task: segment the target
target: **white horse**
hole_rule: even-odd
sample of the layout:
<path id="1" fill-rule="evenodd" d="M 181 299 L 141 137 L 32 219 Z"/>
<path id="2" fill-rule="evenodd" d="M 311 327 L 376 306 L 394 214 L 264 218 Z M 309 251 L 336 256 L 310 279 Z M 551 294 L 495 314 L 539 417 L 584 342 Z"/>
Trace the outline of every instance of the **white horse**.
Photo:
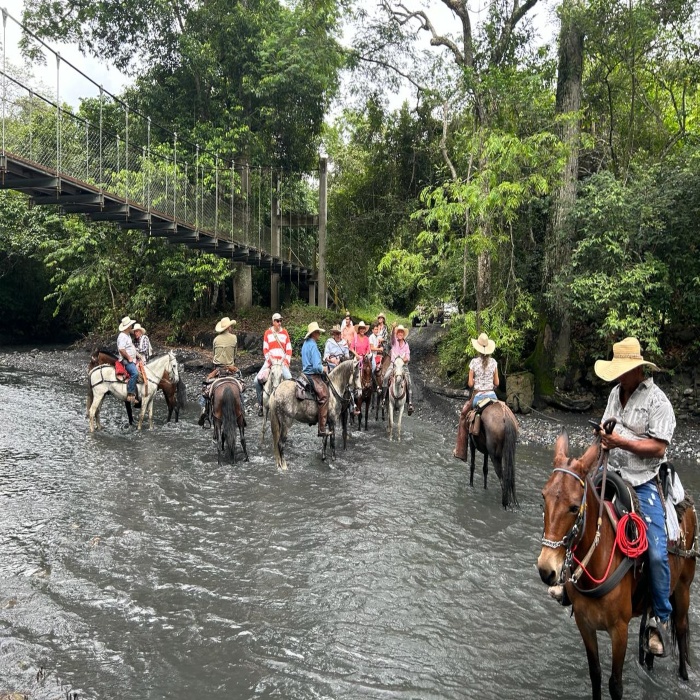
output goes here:
<path id="1" fill-rule="evenodd" d="M 284 450 L 289 429 L 296 420 L 310 425 L 316 425 L 318 421 L 318 408 L 316 398 L 309 392 L 305 400 L 296 399 L 296 382 L 291 379 L 282 382 L 271 397 L 269 409 L 275 459 L 278 469 L 287 470 L 287 465 Z M 359 363 L 356 358 L 342 362 L 328 374 L 329 397 L 327 426 L 333 431 L 338 424 L 338 419 L 347 414 L 348 409 L 354 405 L 356 392 L 360 390 Z M 330 437 L 331 454 L 335 458 L 335 432 Z M 322 441 L 322 460 L 326 460 L 327 436 Z M 345 430 L 343 436 L 345 446 Z"/>
<path id="2" fill-rule="evenodd" d="M 123 400 L 127 400 L 127 383 L 117 379 L 114 366 L 108 365 L 100 365 L 92 370 L 89 374 L 88 380 L 92 393 L 92 402 L 89 398 L 88 414 L 90 422 L 90 432 L 102 428 L 99 418 L 101 404 L 106 394 L 110 393 L 117 398 Z M 153 401 L 159 384 L 166 369 L 174 383 L 179 382 L 178 364 L 174 354 L 171 350 L 165 355 L 152 360 L 144 365 L 147 382 L 147 391 L 145 385 L 140 386 L 141 408 L 138 423 L 138 430 L 142 428 L 143 420 L 147 409 L 149 413 L 150 430 L 153 428 Z"/>
<path id="3" fill-rule="evenodd" d="M 263 419 L 261 433 L 261 444 L 264 444 L 266 425 L 268 419 L 270 398 L 276 389 L 283 380 L 283 361 L 277 360 L 272 362 L 268 377 L 263 388 Z"/>
<path id="4" fill-rule="evenodd" d="M 395 412 L 398 412 L 397 430 L 397 440 L 401 441 L 401 422 L 405 406 L 407 393 L 406 378 L 404 371 L 404 361 L 399 357 L 394 361 L 392 378 L 389 388 L 388 404 L 389 424 L 387 430 L 389 434 L 390 440 L 393 440 L 394 416 Z"/>

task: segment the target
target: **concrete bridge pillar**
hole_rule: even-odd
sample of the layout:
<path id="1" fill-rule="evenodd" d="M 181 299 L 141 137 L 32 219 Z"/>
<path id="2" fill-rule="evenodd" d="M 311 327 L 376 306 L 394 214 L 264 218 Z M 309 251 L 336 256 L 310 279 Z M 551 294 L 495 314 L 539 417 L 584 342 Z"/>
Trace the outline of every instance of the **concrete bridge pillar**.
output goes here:
<path id="1" fill-rule="evenodd" d="M 321 156 L 319 164 L 319 221 L 318 244 L 318 305 L 323 308 L 327 308 L 326 252 L 327 205 L 327 157 Z"/>
<path id="2" fill-rule="evenodd" d="M 252 268 L 244 263 L 235 263 L 234 266 L 235 273 L 233 282 L 234 286 L 234 300 L 236 309 L 243 309 L 252 307 Z M 248 232 L 250 227 L 250 213 L 248 205 L 250 201 L 250 169 L 247 160 L 243 162 L 241 169 L 241 193 L 244 198 L 244 204 L 242 208 L 244 213 L 243 228 L 244 232 Z M 249 244 L 249 240 L 244 241 Z"/>

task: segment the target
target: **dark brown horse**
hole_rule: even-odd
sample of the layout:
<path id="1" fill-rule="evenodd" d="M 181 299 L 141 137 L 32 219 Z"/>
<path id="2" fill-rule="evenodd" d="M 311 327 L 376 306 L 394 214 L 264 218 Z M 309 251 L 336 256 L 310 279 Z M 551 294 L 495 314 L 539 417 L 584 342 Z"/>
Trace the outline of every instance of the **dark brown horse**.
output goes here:
<path id="1" fill-rule="evenodd" d="M 246 422 L 242 407 L 239 381 L 232 377 L 225 377 L 215 381 L 211 387 L 210 400 L 211 421 L 213 426 L 213 438 L 217 444 L 218 460 L 220 464 L 223 456 L 228 456 L 235 464 L 236 428 L 239 435 L 242 449 L 245 457 L 245 461 L 249 461 L 246 445 L 245 436 Z"/>
<path id="2" fill-rule="evenodd" d="M 179 410 L 186 404 L 186 389 L 183 380 L 176 383 L 171 381 L 167 371 L 166 371 L 158 387 L 164 394 L 168 410 L 167 422 L 170 422 L 173 412 L 175 413 L 175 422 L 179 421 Z M 114 366 L 116 362 L 119 358 L 108 350 L 104 349 L 95 349 L 92 354 L 88 366 L 88 373 L 97 366 L 101 364 L 107 364 Z M 125 400 L 125 405 L 130 426 L 134 424 L 133 416 L 132 404 Z M 91 397 L 88 395 L 88 406 L 91 402 Z M 91 387 L 87 391 L 91 393 Z"/>
<path id="3" fill-rule="evenodd" d="M 649 605 L 646 567 L 629 567 L 618 583 L 606 591 L 594 591 L 602 581 L 612 577 L 620 565 L 631 562 L 615 545 L 616 533 L 610 519 L 604 514 L 599 526 L 596 516 L 600 513 L 600 499 L 590 479 L 600 463 L 601 451 L 598 440 L 578 459 L 568 458 L 569 442 L 565 432 L 558 437 L 555 447 L 554 469 L 542 492 L 544 500 L 544 530 L 541 550 L 537 564 L 541 580 L 550 587 L 550 595 L 563 583 L 566 594 L 573 605 L 573 613 L 586 649 L 593 700 L 601 700 L 601 671 L 598 648 L 597 631 L 604 630 L 610 637 L 612 645 L 612 667 L 608 690 L 612 698 L 618 700 L 623 696 L 622 674 L 628 639 L 628 626 L 631 618 L 645 613 Z M 671 580 L 672 625 L 679 652 L 679 673 L 683 679 L 688 680 L 689 634 L 688 614 L 690 586 L 694 576 L 697 556 L 696 529 L 697 517 L 692 503 L 688 503 L 680 520 L 681 535 L 676 555 L 669 553 Z M 571 574 L 573 556 L 586 563 L 584 569 Z M 643 653 L 639 656 L 651 667 L 654 657 Z"/>
<path id="4" fill-rule="evenodd" d="M 470 455 L 470 486 L 473 486 L 475 467 L 475 449 L 484 455 L 483 467 L 484 489 L 487 489 L 488 459 L 491 457 L 497 475 L 500 481 L 502 490 L 502 504 L 504 508 L 518 506 L 515 489 L 515 453 L 518 431 L 518 423 L 512 412 L 505 403 L 498 401 L 485 407 L 481 414 L 481 423 L 479 435 L 469 435 Z"/>
<path id="5" fill-rule="evenodd" d="M 382 420 L 385 421 L 385 407 L 381 402 L 383 379 L 391 364 L 389 353 L 385 352 L 381 357 L 379 366 L 375 372 L 375 378 L 378 389 L 375 395 L 375 399 L 376 403 L 375 408 L 375 421 L 379 420 L 379 414 L 380 406 L 381 404 Z"/>
<path id="6" fill-rule="evenodd" d="M 356 395 L 356 409 L 361 412 L 358 417 L 358 427 L 362 429 L 362 406 L 365 406 L 364 416 L 365 430 L 368 430 L 368 417 L 373 395 L 376 390 L 376 385 L 373 378 L 372 363 L 372 355 L 369 353 L 362 358 L 362 365 L 360 371 L 361 390 Z"/>

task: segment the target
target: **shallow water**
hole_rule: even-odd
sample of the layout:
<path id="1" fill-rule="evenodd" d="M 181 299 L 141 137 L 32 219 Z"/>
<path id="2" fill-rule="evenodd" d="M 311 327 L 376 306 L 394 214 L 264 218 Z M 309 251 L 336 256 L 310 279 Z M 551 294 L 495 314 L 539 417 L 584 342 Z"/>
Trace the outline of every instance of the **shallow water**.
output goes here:
<path id="1" fill-rule="evenodd" d="M 31 698 L 60 699 L 71 689 L 83 699 L 124 698 L 530 698 L 575 699 L 590 694 L 583 644 L 567 611 L 548 600 L 535 568 L 541 533 L 541 490 L 551 466 L 551 449 L 522 443 L 517 452 L 518 511 L 503 512 L 495 477 L 484 491 L 480 471 L 472 490 L 465 465 L 451 458 L 456 425 L 435 426 L 417 414 L 404 420 L 404 441 L 389 443 L 380 424 L 370 423 L 369 433 L 354 433 L 347 452 L 339 452 L 331 470 L 320 461 L 313 428 L 295 426 L 288 442 L 289 473 L 276 471 L 269 442 L 260 448 L 258 417 L 249 417 L 248 442 L 251 462 L 219 465 L 209 433 L 198 428 L 193 406 L 178 424 L 162 425 L 167 411 L 160 395 L 156 405 L 156 430 L 139 433 L 124 427 L 123 405 L 106 399 L 102 433 L 88 434 L 82 383 L 15 369 L 11 362 L 0 369 L 0 690 L 29 692 Z M 700 698 L 700 684 L 693 669 L 689 685 L 678 681 L 673 660 L 661 660 L 651 676 L 637 666 L 631 638 L 624 678 L 627 698 Z M 678 462 L 687 489 L 700 494 L 700 477 L 694 460 Z M 691 626 L 698 631 L 697 584 L 692 594 Z M 602 637 L 604 676 L 609 673 L 608 640 Z M 697 634 L 690 643 L 697 659 Z"/>

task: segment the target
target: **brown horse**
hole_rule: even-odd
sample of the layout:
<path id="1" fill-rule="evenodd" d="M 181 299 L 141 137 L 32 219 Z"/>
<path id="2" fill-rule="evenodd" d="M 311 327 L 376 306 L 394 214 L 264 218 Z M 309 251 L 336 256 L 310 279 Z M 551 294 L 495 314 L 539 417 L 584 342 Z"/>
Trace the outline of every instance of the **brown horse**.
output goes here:
<path id="1" fill-rule="evenodd" d="M 591 480 L 601 458 L 600 442 L 596 441 L 579 459 L 568 458 L 568 435 L 564 431 L 556 440 L 553 471 L 542 492 L 544 500 L 544 529 L 541 552 L 537 564 L 541 580 L 550 587 L 550 595 L 563 583 L 565 591 L 573 606 L 573 613 L 586 649 L 593 700 L 601 700 L 601 671 L 598 648 L 597 630 L 605 630 L 610 637 L 612 645 L 612 667 L 608 690 L 612 698 L 618 700 L 623 696 L 622 674 L 628 639 L 628 626 L 631 618 L 645 613 L 650 603 L 645 567 L 630 566 L 631 562 L 615 545 L 616 533 L 610 519 L 603 514 L 602 520 L 595 520 L 600 511 L 600 499 Z M 694 507 L 689 502 L 680 520 L 681 534 L 676 554 L 669 552 L 671 579 L 672 626 L 679 651 L 679 673 L 683 679 L 688 680 L 689 636 L 688 615 L 690 586 L 694 576 L 697 552 L 696 533 L 697 519 Z M 584 568 L 571 574 L 573 555 L 585 562 Z M 618 583 L 614 586 L 614 573 L 620 565 L 628 566 Z M 648 667 L 652 666 L 653 656 L 641 653 Z M 596 585 L 605 579 L 613 582 Z"/>
<path id="2" fill-rule="evenodd" d="M 375 421 L 378 421 L 380 406 L 381 404 L 382 420 L 385 421 L 385 407 L 382 403 L 381 399 L 382 393 L 383 379 L 391 364 L 390 355 L 386 352 L 381 356 L 381 360 L 379 366 L 375 372 L 375 378 L 378 389 L 375 395 Z"/>
<path id="3" fill-rule="evenodd" d="M 475 449 L 484 455 L 483 467 L 484 483 L 484 489 L 487 489 L 488 461 L 489 455 L 493 462 L 496 473 L 500 481 L 502 490 L 502 504 L 504 508 L 518 506 L 515 490 L 515 453 L 518 431 L 518 423 L 512 412 L 505 403 L 498 401 L 485 407 L 481 414 L 481 423 L 479 435 L 469 435 L 470 455 L 470 486 L 473 486 L 475 467 Z"/>
<path id="4" fill-rule="evenodd" d="M 173 412 L 175 413 L 175 422 L 179 421 L 179 410 L 186 404 L 186 390 L 184 382 L 180 381 L 176 383 L 172 382 L 167 371 L 166 371 L 158 387 L 163 392 L 168 409 L 168 416 L 166 422 L 170 422 Z M 104 349 L 95 349 L 91 355 L 88 367 L 88 373 L 97 366 L 101 364 L 107 364 L 114 366 L 116 362 L 119 358 L 108 350 Z M 127 412 L 129 424 L 133 425 L 134 420 L 133 415 L 132 405 L 129 401 L 125 401 L 125 407 Z M 88 389 L 88 408 L 92 401 L 90 395 L 92 390 L 90 386 Z"/>
<path id="5" fill-rule="evenodd" d="M 356 395 L 356 409 L 361 412 L 358 417 L 358 428 L 362 429 L 362 406 L 364 405 L 365 409 L 364 416 L 365 430 L 368 430 L 368 417 L 373 395 L 376 390 L 376 385 L 373 377 L 372 364 L 372 357 L 371 353 L 367 353 L 362 359 L 362 363 L 360 371 L 360 377 L 361 389 Z"/>
<path id="6" fill-rule="evenodd" d="M 246 461 L 249 461 L 246 445 L 245 435 L 246 422 L 242 407 L 239 381 L 232 377 L 225 377 L 215 380 L 211 388 L 210 395 L 210 404 L 211 420 L 213 427 L 213 438 L 217 444 L 218 460 L 220 465 L 222 456 L 228 456 L 235 465 L 236 428 L 238 429 L 241 445 Z"/>

